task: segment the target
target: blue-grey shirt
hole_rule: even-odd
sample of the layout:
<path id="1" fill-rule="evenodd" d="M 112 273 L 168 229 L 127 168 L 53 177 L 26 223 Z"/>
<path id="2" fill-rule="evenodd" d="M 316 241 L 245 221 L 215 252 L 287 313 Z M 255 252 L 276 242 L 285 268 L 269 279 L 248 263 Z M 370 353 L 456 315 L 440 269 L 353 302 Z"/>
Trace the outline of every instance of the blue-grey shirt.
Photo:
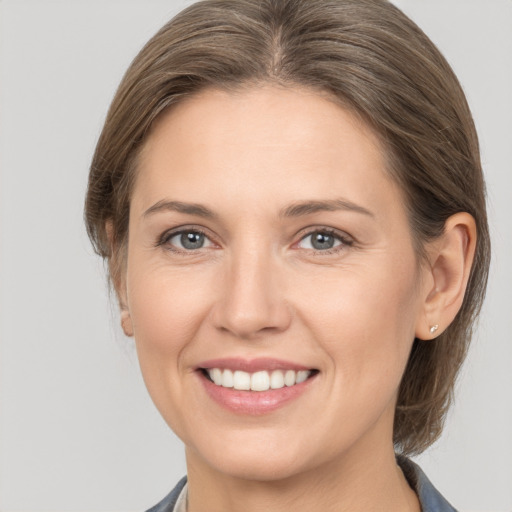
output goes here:
<path id="1" fill-rule="evenodd" d="M 405 457 L 398 456 L 397 461 L 410 485 L 418 495 L 422 510 L 422 512 L 457 512 L 434 487 L 420 468 L 420 467 Z M 173 512 L 179 496 L 187 481 L 185 476 L 178 483 L 174 489 L 159 503 L 146 512 Z"/>

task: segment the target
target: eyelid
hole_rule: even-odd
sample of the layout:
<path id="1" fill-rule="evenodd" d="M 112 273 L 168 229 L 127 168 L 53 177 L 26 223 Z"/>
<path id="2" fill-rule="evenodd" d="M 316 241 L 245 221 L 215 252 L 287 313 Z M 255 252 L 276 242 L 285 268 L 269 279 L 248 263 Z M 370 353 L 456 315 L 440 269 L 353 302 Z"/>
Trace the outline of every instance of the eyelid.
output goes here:
<path id="1" fill-rule="evenodd" d="M 304 239 L 316 233 L 323 233 L 332 236 L 341 242 L 341 244 L 330 249 L 321 250 L 309 249 L 304 249 L 304 250 L 325 255 L 340 252 L 349 247 L 353 246 L 355 242 L 354 238 L 343 231 L 334 228 L 322 226 L 314 226 L 305 228 L 297 235 L 299 240 L 292 245 L 296 246 Z"/>
<path id="2" fill-rule="evenodd" d="M 307 237 L 317 233 L 324 233 L 334 237 L 342 243 L 330 249 L 318 250 L 304 249 L 310 252 L 321 253 L 325 255 L 330 253 L 339 252 L 354 245 L 355 241 L 353 237 L 345 232 L 331 227 L 321 226 L 310 226 L 303 229 L 297 234 L 298 240 L 291 245 L 294 247 Z M 178 235 L 189 232 L 196 232 L 204 236 L 212 244 L 218 247 L 219 243 L 209 234 L 209 230 L 197 225 L 182 225 L 164 231 L 158 238 L 155 244 L 156 247 L 164 246 L 169 240 Z M 181 249 L 176 246 L 169 250 L 179 253 L 185 253 L 189 254 L 200 251 L 202 249 L 209 249 L 209 247 L 192 250 Z"/>
<path id="3" fill-rule="evenodd" d="M 203 235 L 214 247 L 219 245 L 214 241 L 212 236 L 208 234 L 206 229 L 196 225 L 182 225 L 165 231 L 159 236 L 155 244 L 156 247 L 163 247 L 175 236 L 185 233 L 195 232 Z M 195 250 L 186 250 L 169 244 L 169 250 L 178 253 L 184 253 L 189 254 L 200 251 L 202 249 L 208 249 L 211 247 L 206 247 Z"/>

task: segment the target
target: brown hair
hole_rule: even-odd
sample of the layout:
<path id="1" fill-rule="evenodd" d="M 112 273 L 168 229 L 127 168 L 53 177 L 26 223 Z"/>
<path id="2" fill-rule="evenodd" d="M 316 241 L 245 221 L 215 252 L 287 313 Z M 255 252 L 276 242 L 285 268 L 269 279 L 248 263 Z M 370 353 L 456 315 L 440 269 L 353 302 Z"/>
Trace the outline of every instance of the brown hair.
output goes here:
<path id="1" fill-rule="evenodd" d="M 478 236 L 476 254 L 462 308 L 451 325 L 434 341 L 415 340 L 399 392 L 394 425 L 395 449 L 406 454 L 419 453 L 435 441 L 441 432 L 446 411 L 451 401 L 456 376 L 466 354 L 474 323 L 484 296 L 489 263 L 490 246 L 485 207 L 485 193 L 474 123 L 462 90 L 450 66 L 426 35 L 396 7 L 384 0 L 205 0 L 188 7 L 163 27 L 138 54 L 123 79 L 112 103 L 92 161 L 85 210 L 87 229 L 96 251 L 109 261 L 112 281 L 118 283 L 121 258 L 118 253 L 126 246 L 131 190 L 136 170 L 136 158 L 156 118 L 170 106 L 206 87 L 236 88 L 246 84 L 275 83 L 286 86 L 300 85 L 326 92 L 363 117 L 379 136 L 387 152 L 390 172 L 401 186 L 406 199 L 413 236 L 419 256 L 424 243 L 442 234 L 446 219 L 456 212 L 468 212 L 476 219 Z M 111 242 L 106 230 L 107 220 L 111 223 Z"/>

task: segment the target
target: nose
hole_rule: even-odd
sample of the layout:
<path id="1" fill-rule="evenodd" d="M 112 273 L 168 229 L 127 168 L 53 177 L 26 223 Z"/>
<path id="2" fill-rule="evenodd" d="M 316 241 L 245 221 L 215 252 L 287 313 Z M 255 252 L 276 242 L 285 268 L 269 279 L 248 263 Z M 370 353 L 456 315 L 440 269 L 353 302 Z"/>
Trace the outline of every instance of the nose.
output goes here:
<path id="1" fill-rule="evenodd" d="M 292 317 L 291 310 L 284 296 L 282 270 L 270 254 L 258 250 L 256 251 L 242 251 L 231 258 L 224 275 L 219 298 L 213 309 L 213 320 L 216 328 L 230 333 L 240 339 L 252 340 L 263 336 L 285 331 L 289 327 Z"/>

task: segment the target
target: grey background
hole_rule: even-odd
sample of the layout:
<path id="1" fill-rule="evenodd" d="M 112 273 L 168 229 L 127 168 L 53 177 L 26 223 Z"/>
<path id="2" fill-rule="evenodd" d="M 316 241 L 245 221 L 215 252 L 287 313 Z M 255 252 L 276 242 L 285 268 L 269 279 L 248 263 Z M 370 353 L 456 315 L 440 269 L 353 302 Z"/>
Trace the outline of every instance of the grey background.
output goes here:
<path id="1" fill-rule="evenodd" d="M 163 497 L 185 471 L 182 447 L 160 418 L 143 387 L 131 340 L 125 339 L 119 330 L 116 307 L 110 305 L 101 262 L 93 255 L 82 225 L 82 207 L 88 164 L 109 103 L 122 74 L 139 48 L 168 18 L 190 2 L 151 0 L 96 1 L 62 0 L 4 0 L 0 2 L 0 426 L 0 511 L 142 511 Z M 418 460 L 439 489 L 462 511 L 512 511 L 512 172 L 512 0 L 396 0 L 399 5 L 425 30 L 447 56 L 464 86 L 477 123 L 488 186 L 494 254 L 488 298 L 477 335 L 458 387 L 457 402 L 450 415 L 443 438 Z"/>

